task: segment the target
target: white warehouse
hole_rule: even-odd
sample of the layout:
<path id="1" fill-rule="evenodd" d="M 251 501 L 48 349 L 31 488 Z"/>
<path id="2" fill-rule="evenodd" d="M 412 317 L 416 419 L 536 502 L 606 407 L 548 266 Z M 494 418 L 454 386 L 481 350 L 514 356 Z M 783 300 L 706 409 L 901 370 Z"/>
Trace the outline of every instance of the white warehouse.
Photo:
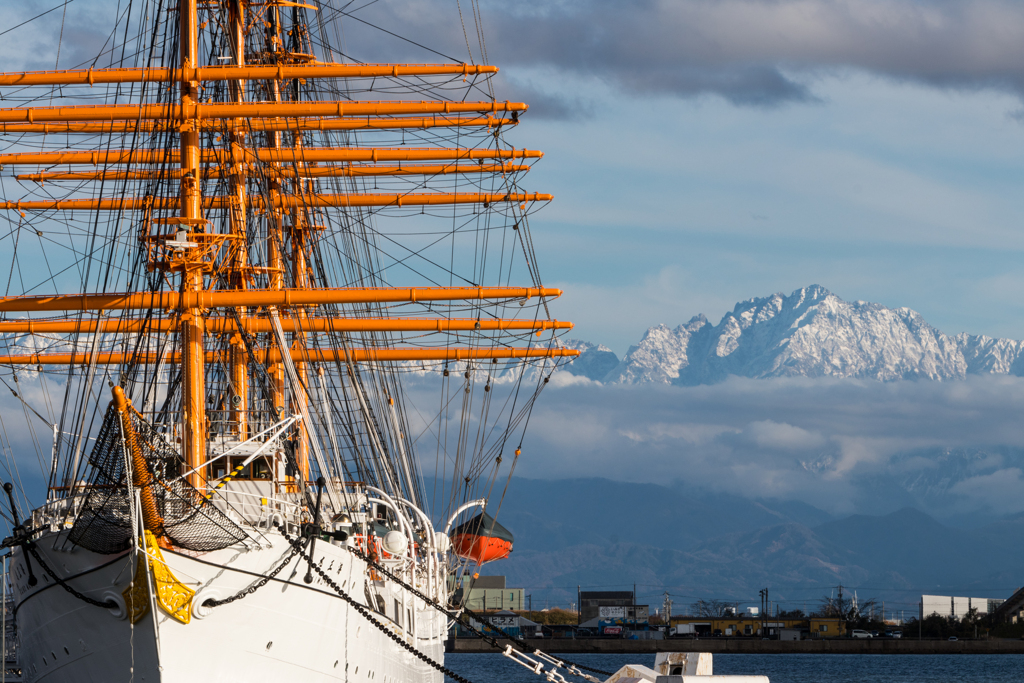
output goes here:
<path id="1" fill-rule="evenodd" d="M 1004 601 L 985 598 L 979 598 L 927 595 L 922 595 L 920 605 L 920 615 L 922 619 L 935 615 L 946 617 L 963 618 L 972 607 L 977 609 L 979 614 L 988 614 Z"/>

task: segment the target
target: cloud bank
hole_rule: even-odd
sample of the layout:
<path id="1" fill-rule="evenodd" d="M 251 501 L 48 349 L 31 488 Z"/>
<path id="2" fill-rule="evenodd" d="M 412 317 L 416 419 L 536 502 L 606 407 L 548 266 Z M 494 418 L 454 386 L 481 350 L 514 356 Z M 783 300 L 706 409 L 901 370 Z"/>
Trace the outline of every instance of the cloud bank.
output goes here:
<path id="1" fill-rule="evenodd" d="M 657 483 L 676 481 L 753 498 L 776 498 L 806 502 L 836 514 L 856 512 L 876 514 L 911 505 L 941 517 L 976 514 L 997 515 L 1024 511 L 1024 427 L 1018 417 L 1024 406 L 1024 379 L 1004 377 L 973 377 L 957 382 L 906 381 L 891 383 L 803 378 L 751 380 L 734 377 L 716 386 L 684 387 L 602 385 L 574 378 L 569 382 L 556 375 L 552 388 L 543 395 L 533 417 L 518 475 L 540 478 L 599 476 L 627 481 Z"/>
<path id="2" fill-rule="evenodd" d="M 687 97 L 715 95 L 741 106 L 771 106 L 815 100 L 816 78 L 850 69 L 942 88 L 973 90 L 991 88 L 1024 96 L 1024 4 L 1007 0 L 635 0 L 525 0 L 516 3 L 482 0 L 479 23 L 471 11 L 471 3 L 462 3 L 462 16 L 451 0 L 385 0 L 356 4 L 323 0 L 318 29 L 349 56 L 364 61 L 444 61 L 448 59 L 487 61 L 504 66 L 500 95 L 533 101 L 537 114 L 563 118 L 584 115 L 601 106 L 566 92 L 564 75 L 603 80 L 625 93 Z M 80 0 L 4 36 L 0 51 L 10 68 L 54 68 L 58 37 L 63 30 L 62 66 L 91 61 L 109 39 L 117 4 L 106 0 Z M 13 26 L 58 4 L 29 0 L 9 9 L 6 25 Z"/>
<path id="3" fill-rule="evenodd" d="M 816 76 L 850 68 L 944 88 L 971 89 L 993 88 L 1024 95 L 1024 5 L 1006 0 L 646 0 L 631 2 L 616 0 L 529 0 L 513 3 L 484 0 L 481 24 L 489 60 L 507 67 L 529 67 L 602 79 L 627 92 L 688 97 L 712 94 L 738 105 L 769 106 L 815 99 L 813 84 Z M 400 33 L 465 58 L 467 38 L 475 59 L 481 60 L 475 22 L 465 6 L 462 22 L 447 4 L 389 0 L 372 4 L 355 15 Z M 362 31 L 366 26 L 345 17 L 337 17 L 357 32 L 347 34 L 355 52 L 374 51 L 369 42 L 382 36 Z"/>

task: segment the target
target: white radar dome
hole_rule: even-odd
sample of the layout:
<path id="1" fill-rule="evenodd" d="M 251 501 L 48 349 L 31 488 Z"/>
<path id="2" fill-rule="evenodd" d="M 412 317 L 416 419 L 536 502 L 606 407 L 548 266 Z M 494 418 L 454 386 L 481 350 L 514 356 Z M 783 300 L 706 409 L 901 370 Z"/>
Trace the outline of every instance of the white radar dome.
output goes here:
<path id="1" fill-rule="evenodd" d="M 401 556 L 405 554 L 407 547 L 407 540 L 405 535 L 396 530 L 391 530 L 383 537 L 382 544 L 384 551 L 393 556 Z"/>

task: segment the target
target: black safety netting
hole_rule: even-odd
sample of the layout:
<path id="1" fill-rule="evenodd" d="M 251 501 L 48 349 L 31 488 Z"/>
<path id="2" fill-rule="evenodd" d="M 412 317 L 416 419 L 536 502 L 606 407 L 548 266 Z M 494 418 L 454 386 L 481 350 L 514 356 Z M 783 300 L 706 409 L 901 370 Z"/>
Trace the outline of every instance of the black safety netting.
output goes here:
<path id="1" fill-rule="evenodd" d="M 136 490 L 151 492 L 163 522 L 163 533 L 175 546 L 194 551 L 210 551 L 225 548 L 246 538 L 247 534 L 181 476 L 184 463 L 179 451 L 137 414 L 130 416 L 136 439 L 152 479 L 150 483 L 141 487 L 132 486 L 131 459 L 123 434 L 120 415 L 113 403 L 108 409 L 94 447 L 89 457 L 91 472 L 84 501 L 76 517 L 69 536 L 70 541 L 94 552 L 109 554 L 121 552 L 131 547 L 139 513 L 131 505 Z"/>

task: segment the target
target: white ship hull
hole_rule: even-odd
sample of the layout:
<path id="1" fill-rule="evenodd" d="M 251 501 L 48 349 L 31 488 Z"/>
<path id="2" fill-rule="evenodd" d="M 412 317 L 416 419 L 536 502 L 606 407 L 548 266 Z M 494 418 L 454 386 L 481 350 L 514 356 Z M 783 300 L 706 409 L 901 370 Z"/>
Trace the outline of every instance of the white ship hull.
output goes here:
<path id="1" fill-rule="evenodd" d="M 185 683 L 235 681 L 250 683 L 302 683 L 318 681 L 442 681 L 440 673 L 392 640 L 344 600 L 315 573 L 313 584 L 305 585 L 306 563 L 297 556 L 264 587 L 234 602 L 216 607 L 199 607 L 203 601 L 233 596 L 276 567 L 288 553 L 289 545 L 279 533 L 266 534 L 273 547 L 235 547 L 193 556 L 165 550 L 162 556 L 180 581 L 197 591 L 191 623 L 182 624 L 157 607 L 133 625 L 123 609 L 110 610 L 83 602 L 55 582 L 32 560 L 38 583 L 30 588 L 24 554 L 16 548 L 11 567 L 24 680 L 52 683 L 105 683 L 135 681 Z M 324 542 L 316 545 L 316 557 L 323 570 L 352 598 L 371 609 L 374 617 L 404 641 L 435 662 L 442 663 L 446 621 L 439 612 L 394 582 L 373 581 L 364 562 L 347 549 Z M 100 555 L 65 542 L 64 532 L 45 534 L 36 541 L 37 550 L 50 568 L 82 594 L 101 601 L 120 597 L 131 581 L 135 567 L 132 554 Z"/>

